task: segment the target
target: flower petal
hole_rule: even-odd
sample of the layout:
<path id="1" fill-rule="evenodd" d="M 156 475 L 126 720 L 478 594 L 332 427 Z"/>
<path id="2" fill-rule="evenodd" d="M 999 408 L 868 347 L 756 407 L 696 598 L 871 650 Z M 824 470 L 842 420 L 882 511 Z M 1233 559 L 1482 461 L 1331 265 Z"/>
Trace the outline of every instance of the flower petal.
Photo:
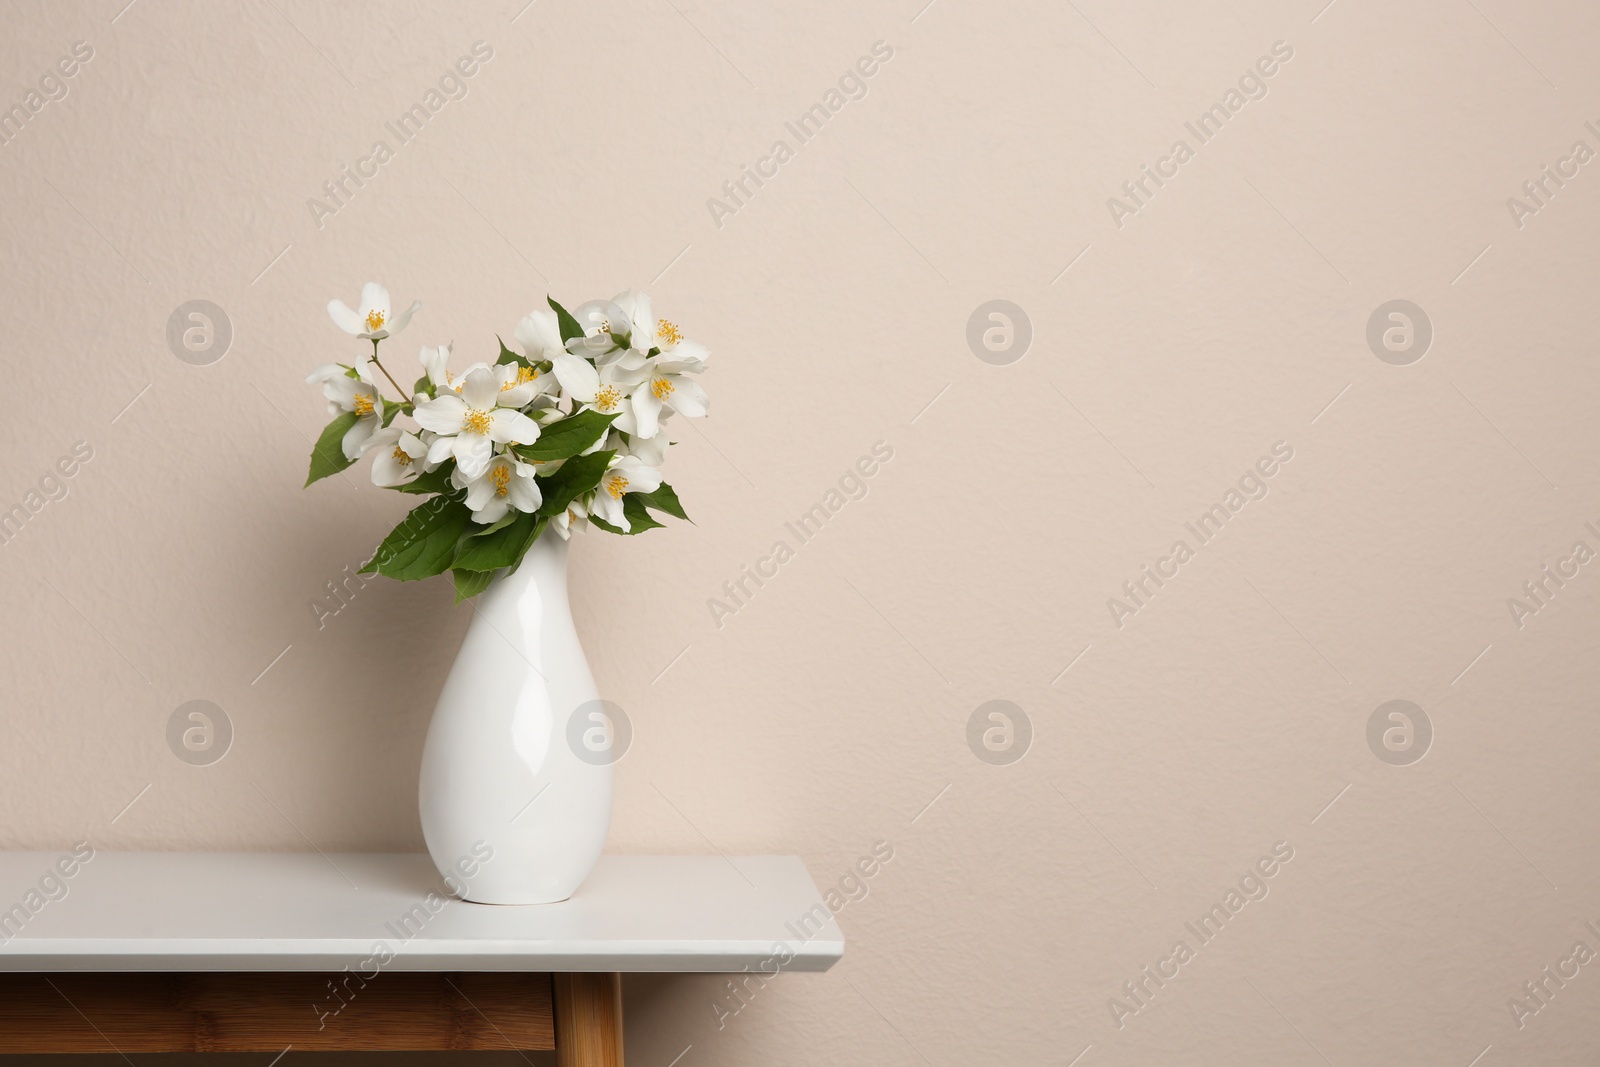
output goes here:
<path id="1" fill-rule="evenodd" d="M 660 486 L 662 479 L 661 473 L 635 456 L 619 457 L 613 469 L 627 479 L 626 493 L 642 492 L 647 493 L 652 492 Z"/>
<path id="2" fill-rule="evenodd" d="M 309 384 L 319 384 L 345 376 L 346 367 L 336 363 L 328 363 L 317 368 L 306 377 L 305 382 Z"/>
<path id="3" fill-rule="evenodd" d="M 359 457 L 368 439 L 380 425 L 379 420 L 375 417 L 366 417 L 358 419 L 343 436 L 341 445 L 345 458 L 353 461 Z"/>
<path id="4" fill-rule="evenodd" d="M 498 398 L 499 407 L 514 409 L 520 409 L 532 401 L 539 394 L 539 387 L 536 381 L 527 381 L 505 389 L 503 386 Z"/>
<path id="5" fill-rule="evenodd" d="M 508 497 L 492 496 L 481 508 L 474 511 L 472 517 L 475 522 L 486 525 L 496 522 L 506 514 L 510 507 Z"/>
<path id="6" fill-rule="evenodd" d="M 516 328 L 515 337 L 530 358 L 542 360 L 551 358 L 555 352 L 563 350 L 560 335 L 558 319 L 554 311 L 535 310 L 523 318 Z"/>
<path id="7" fill-rule="evenodd" d="M 370 386 L 354 378 L 342 374 L 323 382 L 324 397 L 346 411 L 353 410 L 354 396 L 359 391 L 370 393 Z"/>
<path id="8" fill-rule="evenodd" d="M 651 387 L 651 382 L 647 380 L 639 385 L 632 395 L 632 404 L 636 425 L 635 433 L 639 438 L 648 439 L 654 437 L 659 429 L 659 415 L 663 402 L 657 398 Z"/>
<path id="9" fill-rule="evenodd" d="M 465 501 L 470 510 L 476 511 L 482 508 L 495 493 L 496 487 L 493 481 L 487 477 L 482 477 L 473 480 L 468 486 Z"/>
<path id="10" fill-rule="evenodd" d="M 414 300 L 412 304 L 408 309 L 401 313 L 391 322 L 386 323 L 385 328 L 390 335 L 396 334 L 406 327 L 422 305 L 421 300 Z"/>
<path id="11" fill-rule="evenodd" d="M 623 401 L 621 413 L 611 424 L 612 429 L 636 438 L 639 434 L 634 407 L 631 399 Z M 605 439 L 603 438 L 593 446 L 585 451 L 585 455 L 589 452 L 600 450 Z"/>
<path id="12" fill-rule="evenodd" d="M 385 321 L 389 320 L 391 309 L 390 295 L 385 287 L 378 283 L 370 281 L 363 286 L 359 311 L 363 326 L 369 314 L 373 311 L 380 311 Z"/>
<path id="13" fill-rule="evenodd" d="M 448 388 L 447 367 L 452 348 L 449 344 L 440 346 L 423 346 L 419 352 L 419 360 L 430 382 L 437 388 Z"/>
<path id="14" fill-rule="evenodd" d="M 478 410 L 490 410 L 495 406 L 500 392 L 500 385 L 494 372 L 484 366 L 472 369 L 462 380 L 461 397 L 470 408 Z"/>
<path id="15" fill-rule="evenodd" d="M 460 471 L 466 478 L 473 479 L 481 477 L 487 469 L 492 457 L 492 444 L 487 436 L 476 434 L 463 434 L 450 439 L 453 443 L 452 451 Z"/>
<path id="16" fill-rule="evenodd" d="M 439 433 L 453 434 L 459 432 L 463 425 L 468 408 L 466 403 L 462 398 L 451 393 L 447 393 L 437 398 L 417 406 L 414 411 L 414 418 L 423 428 Z"/>
<path id="17" fill-rule="evenodd" d="M 559 351 L 551 354 L 555 375 L 566 393 L 581 402 L 593 403 L 599 385 L 599 375 L 595 368 L 584 358 L 564 351 Z"/>
<path id="18" fill-rule="evenodd" d="M 604 521 L 626 532 L 632 528 L 625 515 L 622 501 L 620 497 L 614 498 L 607 492 L 603 490 L 596 493 L 591 511 Z"/>
<path id="19" fill-rule="evenodd" d="M 634 334 L 631 347 L 648 354 L 649 349 L 657 344 L 658 322 L 653 312 L 653 304 L 649 295 L 641 291 L 634 298 L 633 318 Z"/>
<path id="20" fill-rule="evenodd" d="M 540 433 L 540 425 L 521 412 L 506 408 L 499 408 L 494 410 L 490 420 L 489 438 L 494 442 L 500 444 L 531 444 L 538 440 Z"/>
<path id="21" fill-rule="evenodd" d="M 395 455 L 395 448 L 384 448 L 377 451 L 372 465 L 371 478 L 374 484 L 383 487 L 390 487 L 402 484 L 417 474 L 413 465 L 400 463 Z"/>
<path id="22" fill-rule="evenodd" d="M 683 377 L 675 377 L 672 383 L 674 388 L 669 397 L 673 410 L 687 417 L 700 417 L 706 415 L 708 411 L 709 399 L 704 389 L 694 380 Z"/>
<path id="23" fill-rule="evenodd" d="M 338 327 L 353 335 L 359 335 L 362 331 L 364 324 L 363 317 L 358 312 L 351 309 L 343 302 L 339 300 L 331 300 L 328 305 L 328 311 L 331 318 Z"/>
<path id="24" fill-rule="evenodd" d="M 514 477 L 509 485 L 509 499 L 513 506 L 524 513 L 535 513 L 542 504 L 542 494 L 533 478 L 529 477 Z"/>
<path id="25" fill-rule="evenodd" d="M 648 466 L 660 467 L 664 462 L 669 442 L 664 434 L 659 434 L 647 440 L 635 437 L 628 446 L 633 454 Z"/>
<path id="26" fill-rule="evenodd" d="M 383 427 L 374 432 L 364 443 L 363 452 L 376 448 L 388 447 L 393 449 L 398 443 L 403 431 L 397 427 Z"/>
<path id="27" fill-rule="evenodd" d="M 657 364 L 662 369 L 671 372 L 698 372 L 704 369 L 709 357 L 709 352 L 700 343 L 690 340 L 683 340 L 658 357 Z"/>
<path id="28" fill-rule="evenodd" d="M 430 468 L 435 467 L 453 455 L 455 444 L 455 438 L 450 436 L 442 436 L 435 439 L 428 448 L 427 461 Z M 452 482 L 460 472 L 458 467 L 452 474 Z"/>

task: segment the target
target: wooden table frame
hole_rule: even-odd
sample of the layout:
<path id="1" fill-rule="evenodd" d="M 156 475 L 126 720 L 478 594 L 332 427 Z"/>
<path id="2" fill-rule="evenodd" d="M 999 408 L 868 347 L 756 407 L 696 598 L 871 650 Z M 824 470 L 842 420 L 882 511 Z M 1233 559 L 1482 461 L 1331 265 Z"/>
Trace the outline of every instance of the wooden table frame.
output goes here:
<path id="1" fill-rule="evenodd" d="M 70 973 L 0 973 L 0 1053 L 99 1053 L 339 1051 L 554 1050 L 559 1067 L 623 1067 L 621 974 L 614 973 L 380 973 L 367 980 L 345 973 Z"/>

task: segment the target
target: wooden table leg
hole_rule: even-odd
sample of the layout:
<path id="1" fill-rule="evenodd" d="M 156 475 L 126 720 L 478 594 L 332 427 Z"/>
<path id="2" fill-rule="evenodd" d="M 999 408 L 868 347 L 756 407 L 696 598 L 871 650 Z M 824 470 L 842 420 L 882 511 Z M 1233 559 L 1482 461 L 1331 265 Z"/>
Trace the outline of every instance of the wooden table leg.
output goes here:
<path id="1" fill-rule="evenodd" d="M 623 1067 L 623 1037 L 621 975 L 616 973 L 558 973 L 553 976 L 557 1067 Z"/>

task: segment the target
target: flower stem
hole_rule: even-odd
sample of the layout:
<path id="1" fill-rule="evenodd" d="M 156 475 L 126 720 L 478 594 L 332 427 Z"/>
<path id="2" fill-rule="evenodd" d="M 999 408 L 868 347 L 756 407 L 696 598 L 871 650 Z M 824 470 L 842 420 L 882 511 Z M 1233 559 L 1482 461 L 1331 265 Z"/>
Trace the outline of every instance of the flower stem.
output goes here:
<path id="1" fill-rule="evenodd" d="M 374 351 L 373 362 L 384 374 L 396 389 L 400 397 L 400 403 L 404 404 L 409 398 L 406 391 L 383 366 L 378 359 L 378 339 L 374 338 L 372 342 Z"/>

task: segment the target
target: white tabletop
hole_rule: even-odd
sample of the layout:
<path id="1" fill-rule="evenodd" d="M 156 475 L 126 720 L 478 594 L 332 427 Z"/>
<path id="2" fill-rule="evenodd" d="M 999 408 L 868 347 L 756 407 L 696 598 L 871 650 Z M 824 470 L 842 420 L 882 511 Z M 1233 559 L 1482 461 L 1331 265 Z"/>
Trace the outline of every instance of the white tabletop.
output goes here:
<path id="1" fill-rule="evenodd" d="M 382 966 L 404 971 L 541 971 L 718 972 L 744 969 L 824 971 L 843 954 L 843 937 L 799 858 L 788 856 L 605 856 L 577 894 L 560 904 L 514 907 L 470 904 L 449 897 L 426 854 L 98 852 L 67 880 L 54 873 L 59 853 L 0 853 L 0 971 L 286 971 L 354 969 L 373 959 L 380 945 L 393 957 Z"/>

